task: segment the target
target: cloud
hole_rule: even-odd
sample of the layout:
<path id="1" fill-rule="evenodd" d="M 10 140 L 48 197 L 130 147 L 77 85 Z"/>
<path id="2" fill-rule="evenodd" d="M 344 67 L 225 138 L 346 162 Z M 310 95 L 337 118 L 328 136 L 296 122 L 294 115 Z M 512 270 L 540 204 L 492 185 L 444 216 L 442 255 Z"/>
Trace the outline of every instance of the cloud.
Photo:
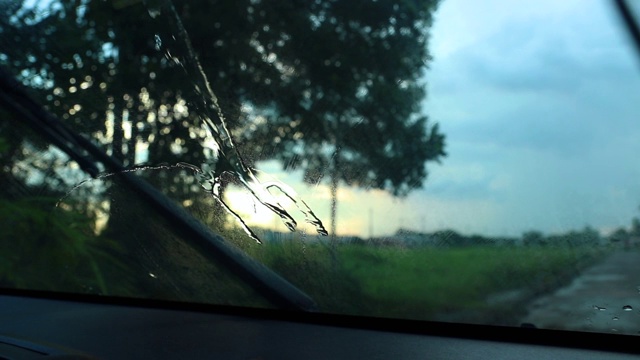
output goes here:
<path id="1" fill-rule="evenodd" d="M 539 92 L 544 91 L 565 91 L 592 84 L 594 79 L 603 78 L 608 79 L 628 76 L 629 71 L 637 68 L 637 62 L 632 45 L 628 43 L 623 29 L 617 24 L 618 19 L 609 6 L 599 1 L 571 1 L 551 2 L 545 6 L 544 2 L 514 4 L 495 0 L 476 4 L 465 1 L 450 0 L 443 4 L 432 33 L 435 62 L 429 75 L 429 83 L 434 76 L 439 90 L 459 90 L 466 88 L 474 89 L 477 85 L 493 87 L 509 91 Z"/>
<path id="2" fill-rule="evenodd" d="M 606 130 L 615 136 L 620 135 L 604 126 L 613 120 L 620 129 L 629 127 L 636 120 L 635 103 L 640 102 L 639 79 L 629 74 L 638 74 L 635 53 L 625 42 L 622 32 L 612 30 L 611 18 L 595 12 L 586 17 L 574 16 L 547 19 L 540 16 L 502 24 L 499 30 L 437 59 L 428 75 L 429 98 L 424 107 L 434 121 L 440 122 L 451 140 L 483 142 L 491 141 L 506 148 L 519 147 L 546 149 L 562 154 L 576 154 L 595 141 L 601 141 L 598 134 Z"/>
<path id="3" fill-rule="evenodd" d="M 480 199 L 490 199 L 493 201 L 498 201 L 505 198 L 502 192 L 508 182 L 508 175 L 504 173 L 498 173 L 494 171 L 488 162 L 483 163 L 477 162 L 464 162 L 461 164 L 454 162 L 447 165 L 440 167 L 433 171 L 433 175 L 428 179 L 425 185 L 425 191 L 433 198 L 441 200 L 458 200 L 465 199 L 469 200 Z"/>
<path id="4" fill-rule="evenodd" d="M 532 228 L 548 231 L 561 231 L 591 225 L 604 228 L 628 222 L 640 201 L 640 168 L 636 159 L 640 152 L 638 110 L 640 102 L 640 74 L 636 55 L 606 3 L 589 1 L 516 4 L 494 0 L 487 3 L 453 2 L 444 2 L 433 32 L 434 62 L 427 76 L 429 98 L 423 107 L 433 121 L 439 122 L 447 138 L 447 157 L 441 167 L 433 167 L 431 177 L 419 197 L 432 199 L 448 210 L 467 199 L 471 214 L 489 210 L 492 214 L 465 226 L 480 229 L 484 228 L 516 234 Z M 480 11 L 485 5 L 493 10 Z"/>
<path id="5" fill-rule="evenodd" d="M 431 49 L 435 59 L 427 75 L 428 97 L 423 109 L 446 135 L 448 157 L 440 164 L 429 164 L 429 176 L 423 190 L 413 192 L 404 200 L 395 199 L 388 194 L 341 187 L 338 214 L 339 233 L 368 236 L 371 212 L 375 235 L 392 234 L 399 227 L 428 231 L 450 228 L 465 233 L 518 236 L 524 231 L 535 229 L 548 233 L 580 229 L 587 224 L 603 230 L 628 225 L 640 202 L 640 167 L 637 160 L 640 153 L 640 124 L 638 120 L 640 97 L 640 73 L 637 59 L 606 2 L 583 0 L 520 2 L 493 0 L 479 2 L 448 0 L 442 3 L 432 32 Z M 295 188 L 321 219 L 328 224 L 330 202 L 326 185 L 311 187 L 302 184 L 298 173 L 286 173 L 273 163 L 263 168 Z M 275 223 L 267 218 L 262 223 Z"/>

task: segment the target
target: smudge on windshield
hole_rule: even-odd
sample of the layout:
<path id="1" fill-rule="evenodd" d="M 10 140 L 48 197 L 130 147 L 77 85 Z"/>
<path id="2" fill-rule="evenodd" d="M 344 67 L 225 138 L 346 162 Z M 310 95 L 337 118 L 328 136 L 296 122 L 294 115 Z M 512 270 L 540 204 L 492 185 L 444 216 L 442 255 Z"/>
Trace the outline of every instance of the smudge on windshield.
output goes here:
<path id="1" fill-rule="evenodd" d="M 177 35 L 177 39 L 185 48 L 186 53 L 182 62 L 177 55 L 173 55 L 167 50 L 164 54 L 180 65 L 191 78 L 193 84 L 203 106 L 198 114 L 203 122 L 208 137 L 215 142 L 217 149 L 216 159 L 210 159 L 200 167 L 200 171 L 196 171 L 196 175 L 202 187 L 219 201 L 228 212 L 238 221 L 248 235 L 260 242 L 256 235 L 251 231 L 241 217 L 235 213 L 222 197 L 220 191 L 220 183 L 222 174 L 230 174 L 241 183 L 244 189 L 252 194 L 254 198 L 274 213 L 279 216 L 290 231 L 296 231 L 297 222 L 268 190 L 275 187 L 294 202 L 305 216 L 307 222 L 315 226 L 317 232 L 322 235 L 328 235 L 321 221 L 291 188 L 280 182 L 261 183 L 257 178 L 253 170 L 245 164 L 237 148 L 227 127 L 222 109 L 207 77 L 192 46 L 187 32 L 171 0 L 146 2 L 150 16 L 157 19 L 161 12 L 161 7 L 166 8 L 165 12 Z M 156 47 L 163 48 L 161 39 L 155 34 Z"/>
<path id="2" fill-rule="evenodd" d="M 171 27 L 173 42 L 177 48 L 171 50 L 159 34 L 154 34 L 154 42 L 156 50 L 161 51 L 168 60 L 181 67 L 190 79 L 198 101 L 193 107 L 203 125 L 206 135 L 205 143 L 213 143 L 213 156 L 209 156 L 203 164 L 197 165 L 187 163 L 133 166 L 123 172 L 132 172 L 140 170 L 152 170 L 169 169 L 177 167 L 193 171 L 196 179 L 204 190 L 218 201 L 228 214 L 232 216 L 247 234 L 257 242 L 262 243 L 258 237 L 224 199 L 222 195 L 221 179 L 223 175 L 231 176 L 236 181 L 259 202 L 279 217 L 286 227 L 291 231 L 295 231 L 298 225 L 295 219 L 277 200 L 270 190 L 277 190 L 293 202 L 301 213 L 305 216 L 305 221 L 314 226 L 318 234 L 325 236 L 329 235 L 322 222 L 291 187 L 275 179 L 264 183 L 257 178 L 254 170 L 246 164 L 236 146 L 229 130 L 220 104 L 193 48 L 188 34 L 171 0 L 146 0 L 144 2 L 151 19 L 164 26 L 168 22 Z M 77 184 L 62 198 L 58 201 L 57 205 L 79 187 L 95 179 L 88 179 Z M 121 172 L 100 174 L 96 179 L 103 179 Z"/>

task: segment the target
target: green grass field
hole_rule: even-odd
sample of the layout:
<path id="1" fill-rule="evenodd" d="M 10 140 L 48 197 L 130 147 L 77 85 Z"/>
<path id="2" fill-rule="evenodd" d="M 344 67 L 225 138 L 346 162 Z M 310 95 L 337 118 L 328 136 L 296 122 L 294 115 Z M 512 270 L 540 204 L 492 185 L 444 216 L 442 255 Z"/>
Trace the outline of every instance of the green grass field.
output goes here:
<path id="1" fill-rule="evenodd" d="M 527 300 L 565 284 L 582 269 L 599 258 L 605 250 L 597 246 L 514 246 L 422 247 L 377 246 L 338 244 L 333 252 L 326 243 L 308 242 L 301 238 L 259 245 L 237 229 L 222 235 L 249 255 L 271 268 L 315 299 L 322 311 L 369 316 L 508 324 L 519 316 Z M 126 229 L 140 231 L 139 237 L 122 238 L 120 243 L 111 242 L 108 237 L 94 238 L 87 223 L 62 212 L 56 217 L 34 205 L 23 213 L 14 209 L 13 203 L 0 203 L 8 231 L 0 241 L 0 286 L 72 292 L 88 292 L 109 295 L 250 306 L 269 306 L 262 298 L 227 270 L 180 241 L 151 217 L 144 218 L 147 227 L 139 226 Z M 131 255 L 123 251 L 125 240 L 144 248 L 133 263 Z M 514 299 L 500 295 L 510 292 L 520 294 Z M 154 240 L 139 244 L 139 238 Z M 25 268 L 24 259 L 29 259 L 29 266 Z"/>
<path id="2" fill-rule="evenodd" d="M 258 247 L 252 247 L 250 251 L 258 259 L 278 272 L 308 293 L 318 301 L 323 311 L 373 316 L 424 319 L 440 318 L 442 314 L 465 314 L 470 321 L 493 321 L 496 313 L 517 313 L 519 309 L 504 308 L 516 304 L 492 303 L 487 301 L 491 296 L 513 290 L 517 290 L 529 297 L 546 292 L 566 283 L 583 268 L 597 259 L 602 251 L 589 247 L 503 247 L 425 248 L 372 247 L 357 245 L 344 245 L 338 246 L 334 262 L 328 247 L 318 244 L 303 244 L 299 240 L 278 244 L 268 244 Z"/>

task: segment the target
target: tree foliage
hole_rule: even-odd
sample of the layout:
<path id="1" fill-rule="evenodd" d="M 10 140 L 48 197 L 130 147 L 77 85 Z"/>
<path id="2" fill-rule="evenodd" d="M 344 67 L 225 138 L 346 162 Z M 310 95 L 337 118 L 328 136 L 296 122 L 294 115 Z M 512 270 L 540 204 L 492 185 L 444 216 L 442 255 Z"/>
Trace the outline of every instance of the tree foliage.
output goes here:
<path id="1" fill-rule="evenodd" d="M 228 126 L 249 166 L 261 160 L 279 159 L 285 168 L 304 170 L 306 181 L 315 183 L 326 177 L 355 186 L 384 189 L 401 196 L 421 186 L 427 175 L 426 162 L 440 159 L 444 154 L 444 138 L 436 125 L 431 125 L 420 108 L 425 94 L 424 72 L 430 59 L 427 44 L 436 1 L 401 0 L 307 1 L 272 2 L 256 0 L 218 1 L 201 0 L 175 3 L 205 73 L 220 101 Z M 179 63 L 189 56 L 160 0 L 151 3 L 164 13 L 148 15 L 157 10 L 135 1 L 72 0 L 59 2 L 41 1 L 32 8 L 5 5 L 0 22 L 0 32 L 13 46 L 2 40 L 0 62 L 11 67 L 34 90 L 54 113 L 80 131 L 100 141 L 105 149 L 128 166 L 142 160 L 152 163 L 184 161 L 198 165 L 204 162 L 206 153 L 201 120 L 201 94 Z M 151 180 L 183 200 L 195 185 L 183 174 L 169 178 L 155 177 Z"/>
<path id="2" fill-rule="evenodd" d="M 269 10 L 271 4 L 261 3 L 256 11 L 262 15 L 263 31 L 256 32 L 256 39 L 265 49 L 262 58 L 282 66 L 279 75 L 284 84 L 268 102 L 274 105 L 275 112 L 243 138 L 248 145 L 260 144 L 258 154 L 263 158 L 278 157 L 286 167 L 304 169 L 307 182 L 316 183 L 322 176 L 335 176 L 349 185 L 390 190 L 396 195 L 406 195 L 410 190 L 421 186 L 426 174 L 425 162 L 444 156 L 444 139 L 437 126 L 428 126 L 426 116 L 421 114 L 420 107 L 425 94 L 422 80 L 423 72 L 430 57 L 427 49 L 428 31 L 436 1 L 361 1 L 341 2 L 325 1 L 312 3 L 298 2 L 298 9 Z M 264 83 L 278 82 L 272 77 L 266 77 Z M 282 13 L 293 14 L 283 18 Z"/>

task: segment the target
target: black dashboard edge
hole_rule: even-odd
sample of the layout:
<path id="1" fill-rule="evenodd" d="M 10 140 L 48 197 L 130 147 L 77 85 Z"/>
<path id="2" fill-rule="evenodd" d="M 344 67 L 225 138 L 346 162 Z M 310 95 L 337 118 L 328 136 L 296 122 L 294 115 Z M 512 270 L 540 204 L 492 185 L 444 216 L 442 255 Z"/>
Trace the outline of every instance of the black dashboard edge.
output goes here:
<path id="1" fill-rule="evenodd" d="M 367 317 L 339 314 L 260 308 L 237 307 L 233 306 L 199 303 L 190 303 L 152 299 L 130 298 L 89 294 L 64 293 L 47 291 L 0 288 L 1 295 L 84 303 L 153 309 L 210 313 L 264 320 L 280 321 L 376 331 L 488 341 L 602 351 L 631 354 L 640 354 L 640 337 L 632 335 L 582 332 L 534 328 L 428 321 L 388 318 Z"/>

